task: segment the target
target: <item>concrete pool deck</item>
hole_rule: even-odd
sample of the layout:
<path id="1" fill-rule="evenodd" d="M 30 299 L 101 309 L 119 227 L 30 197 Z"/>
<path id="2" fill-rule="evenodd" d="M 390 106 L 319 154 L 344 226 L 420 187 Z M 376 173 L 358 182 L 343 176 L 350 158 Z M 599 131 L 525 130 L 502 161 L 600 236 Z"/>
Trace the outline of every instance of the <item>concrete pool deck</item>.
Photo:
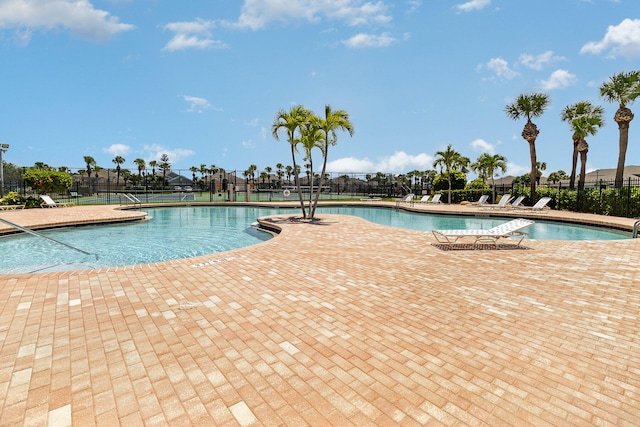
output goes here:
<path id="1" fill-rule="evenodd" d="M 594 241 L 523 241 L 526 250 L 441 251 L 430 233 L 385 227 L 350 216 L 322 215 L 316 225 L 287 220 L 290 215 L 273 218 L 282 231 L 278 237 L 254 246 L 211 255 L 154 264 L 97 270 L 0 276 L 0 415 L 0 425 L 290 425 L 536 425 L 640 425 L 640 240 Z M 138 212 L 114 210 L 110 205 L 0 212 L 0 217 L 27 226 L 70 222 L 70 217 L 110 220 Z M 635 219 L 588 216 L 554 211 L 539 215 L 544 219 L 595 221 L 630 230 Z M 419 206 L 413 209 L 508 216 L 506 212 L 486 212 L 463 206 Z M 517 216 L 536 217 L 534 213 L 517 212 Z"/>

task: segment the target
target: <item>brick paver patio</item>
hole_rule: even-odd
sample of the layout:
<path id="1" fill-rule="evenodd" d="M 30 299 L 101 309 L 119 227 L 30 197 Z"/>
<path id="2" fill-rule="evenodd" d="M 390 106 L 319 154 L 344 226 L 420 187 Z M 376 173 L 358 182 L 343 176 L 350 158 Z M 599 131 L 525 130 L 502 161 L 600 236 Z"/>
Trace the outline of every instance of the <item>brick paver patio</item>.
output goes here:
<path id="1" fill-rule="evenodd" d="M 283 231 L 278 237 L 251 247 L 206 256 L 149 265 L 88 271 L 0 276 L 0 425 L 81 425 L 221 425 L 226 426 L 505 425 L 524 426 L 601 425 L 640 426 L 640 240 L 600 241 L 523 241 L 528 250 L 441 251 L 430 233 L 379 226 L 354 217 L 322 215 L 320 224 L 293 222 L 284 217 L 272 218 Z M 0 216 L 23 225 L 56 224 L 56 214 L 70 222 L 75 214 L 88 221 L 134 215 L 103 206 L 4 212 Z M 634 220 L 599 217 L 594 220 L 629 228 Z M 472 208 L 418 207 L 439 210 Z M 569 214 L 551 212 L 548 218 Z"/>

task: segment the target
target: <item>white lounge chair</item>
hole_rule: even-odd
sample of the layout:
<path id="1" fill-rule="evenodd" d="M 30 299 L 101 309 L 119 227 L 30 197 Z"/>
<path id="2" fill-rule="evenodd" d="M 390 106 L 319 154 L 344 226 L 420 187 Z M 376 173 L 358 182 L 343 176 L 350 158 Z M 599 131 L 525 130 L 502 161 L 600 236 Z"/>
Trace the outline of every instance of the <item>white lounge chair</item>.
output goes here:
<path id="1" fill-rule="evenodd" d="M 524 200 L 525 196 L 518 196 L 513 202 L 509 203 L 508 204 L 507 206 L 511 208 L 515 208 L 520 207 L 523 200 Z"/>
<path id="2" fill-rule="evenodd" d="M 440 198 L 441 200 L 442 195 L 439 193 L 437 194 L 435 194 L 431 200 L 426 203 L 431 203 L 435 204 L 437 203 L 441 203 Z"/>
<path id="3" fill-rule="evenodd" d="M 68 206 L 67 204 L 63 203 L 58 203 L 53 200 L 50 196 L 46 195 L 40 195 L 40 199 L 43 201 L 40 206 L 43 208 L 49 208 L 64 207 Z"/>
<path id="4" fill-rule="evenodd" d="M 489 196 L 490 195 L 482 195 L 477 201 L 468 203 L 465 205 L 470 206 L 481 206 L 486 204 L 488 200 Z"/>
<path id="5" fill-rule="evenodd" d="M 484 243 L 489 243 L 499 247 L 498 242 L 500 239 L 512 237 L 519 238 L 517 242 L 516 246 L 520 246 L 522 241 L 527 234 L 521 230 L 526 227 L 533 225 L 534 221 L 526 219 L 515 219 L 489 229 L 484 230 L 480 229 L 435 230 L 432 230 L 432 233 L 438 242 L 442 244 L 451 245 L 463 238 L 469 238 L 474 239 L 473 244 Z"/>
<path id="6" fill-rule="evenodd" d="M 408 194 L 408 195 L 401 199 L 396 202 L 396 206 L 398 206 L 403 203 L 407 203 L 411 205 L 413 205 L 413 198 L 416 196 L 413 194 Z"/>
<path id="7" fill-rule="evenodd" d="M 431 197 L 430 195 L 426 195 L 422 197 L 418 202 L 419 203 L 428 203 Z"/>
<path id="8" fill-rule="evenodd" d="M 543 198 L 539 199 L 537 203 L 532 206 L 518 206 L 517 209 L 536 211 L 540 211 L 549 210 L 549 207 L 545 206 L 551 201 L 551 197 L 541 197 Z"/>
<path id="9" fill-rule="evenodd" d="M 502 196 L 500 200 L 497 204 L 486 204 L 480 205 L 480 208 L 483 209 L 505 208 L 506 207 L 508 202 L 512 199 L 511 195 L 507 193 Z"/>

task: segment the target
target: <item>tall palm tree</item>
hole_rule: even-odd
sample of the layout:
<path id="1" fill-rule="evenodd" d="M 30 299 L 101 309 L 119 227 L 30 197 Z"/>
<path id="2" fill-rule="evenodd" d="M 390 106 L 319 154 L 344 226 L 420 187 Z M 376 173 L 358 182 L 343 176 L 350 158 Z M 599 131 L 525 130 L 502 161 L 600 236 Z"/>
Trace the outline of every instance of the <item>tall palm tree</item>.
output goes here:
<path id="1" fill-rule="evenodd" d="M 509 104 L 505 107 L 505 112 L 508 117 L 516 121 L 522 117 L 528 119 L 521 134 L 523 138 L 528 142 L 529 146 L 531 166 L 530 175 L 530 182 L 531 202 L 535 204 L 536 200 L 535 188 L 536 186 L 536 149 L 535 144 L 539 131 L 537 127 L 531 119 L 542 115 L 550 103 L 550 95 L 542 93 L 534 93 L 530 94 L 520 94 L 513 103 Z"/>
<path id="2" fill-rule="evenodd" d="M 329 146 L 337 145 L 337 136 L 336 131 L 340 130 L 348 132 L 351 137 L 354 133 L 354 127 L 350 120 L 349 115 L 346 111 L 342 110 L 333 111 L 329 105 L 325 105 L 325 118 L 318 118 L 318 126 L 324 135 L 324 148 L 322 149 L 323 159 L 323 164 L 315 199 L 310 215 L 313 220 L 326 175 L 326 170 Z"/>
<path id="3" fill-rule="evenodd" d="M 293 169 L 295 181 L 297 188 L 303 219 L 307 217 L 299 179 L 299 167 L 296 161 L 296 154 L 297 150 L 296 146 L 298 142 L 296 136 L 300 129 L 309 119 L 312 113 L 300 104 L 291 108 L 288 112 L 284 110 L 279 110 L 276 115 L 272 127 L 272 134 L 275 139 L 279 141 L 279 132 L 282 130 L 286 131 L 287 139 L 291 147 L 291 152 L 293 164 L 292 169 Z"/>
<path id="4" fill-rule="evenodd" d="M 121 167 L 120 165 L 125 163 L 125 159 L 121 156 L 117 155 L 112 161 L 116 165 L 117 181 L 116 186 L 119 186 L 119 181 L 120 177 Z"/>
<path id="5" fill-rule="evenodd" d="M 630 123 L 634 119 L 634 114 L 627 106 L 632 104 L 635 99 L 640 95 L 640 71 L 633 71 L 629 72 L 624 72 L 611 76 L 609 81 L 602 84 L 599 89 L 600 95 L 605 101 L 613 103 L 618 103 L 619 107 L 614 116 L 614 121 L 618 124 L 619 130 L 619 154 L 615 180 L 615 187 L 622 187 L 626 153 L 628 145 L 628 135 Z"/>
<path id="6" fill-rule="evenodd" d="M 594 106 L 585 101 L 582 107 L 582 114 L 574 116 L 570 123 L 571 128 L 575 139 L 579 140 L 576 148 L 580 155 L 581 166 L 580 175 L 578 182 L 578 190 L 584 189 L 584 184 L 586 172 L 586 167 L 588 148 L 588 144 L 585 138 L 591 135 L 595 135 L 604 124 L 604 118 L 603 120 L 604 110 L 602 106 Z"/>
<path id="7" fill-rule="evenodd" d="M 582 101 L 565 107 L 561 114 L 561 120 L 568 123 L 572 131 L 574 131 L 572 137 L 573 144 L 572 163 L 572 167 L 571 174 L 569 178 L 569 186 L 572 190 L 575 186 L 575 180 L 577 168 L 578 154 L 578 145 L 580 142 L 580 135 L 575 131 L 572 121 L 578 116 L 587 113 L 592 106 L 588 101 Z"/>
<path id="8" fill-rule="evenodd" d="M 324 133 L 319 127 L 320 121 L 312 119 L 300 128 L 300 136 L 298 139 L 298 144 L 304 148 L 305 155 L 304 159 L 308 162 L 305 166 L 307 170 L 309 190 L 309 209 L 311 213 L 313 209 L 312 205 L 314 182 L 313 164 L 312 153 L 313 149 L 320 149 L 324 154 Z M 310 218 L 314 218 L 312 214 Z"/>
<path id="9" fill-rule="evenodd" d="M 463 156 L 453 148 L 450 143 L 445 150 L 436 152 L 436 156 L 433 165 L 435 167 L 444 167 L 445 172 L 447 173 L 448 183 L 448 203 L 451 204 L 451 193 L 452 189 L 451 172 L 458 169 L 462 170 L 468 166 L 470 162 L 468 158 Z"/>
<path id="10" fill-rule="evenodd" d="M 507 159 L 503 156 L 499 154 L 491 155 L 487 153 L 483 153 L 471 167 L 480 174 L 485 180 L 490 177 L 492 182 L 491 184 L 492 190 L 492 203 L 495 203 L 495 178 L 499 169 L 503 173 L 505 173 L 507 169 Z"/>

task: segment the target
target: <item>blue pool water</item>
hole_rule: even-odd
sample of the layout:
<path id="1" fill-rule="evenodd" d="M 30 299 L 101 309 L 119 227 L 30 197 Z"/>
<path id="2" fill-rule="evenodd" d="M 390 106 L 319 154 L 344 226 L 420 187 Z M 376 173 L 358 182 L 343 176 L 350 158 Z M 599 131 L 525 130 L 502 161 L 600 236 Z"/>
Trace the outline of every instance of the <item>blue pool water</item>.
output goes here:
<path id="1" fill-rule="evenodd" d="M 76 227 L 44 231 L 45 235 L 96 255 L 86 255 L 50 241 L 31 235 L 19 235 L 0 238 L 0 274 L 90 269 L 149 263 L 209 254 L 247 246 L 269 239 L 270 235 L 250 227 L 258 217 L 282 214 L 300 215 L 299 209 L 281 209 L 250 207 L 180 207 L 176 208 L 154 208 L 147 211 L 153 219 L 149 221 L 117 225 L 103 225 Z M 414 230 L 427 231 L 434 229 L 490 228 L 506 220 L 502 218 L 485 218 L 415 213 L 385 208 L 365 207 L 318 207 L 318 213 L 354 215 L 375 223 Z M 535 225 L 527 229 L 531 239 L 577 240 L 608 240 L 629 238 L 630 234 L 607 229 L 563 224 L 537 220 Z"/>

